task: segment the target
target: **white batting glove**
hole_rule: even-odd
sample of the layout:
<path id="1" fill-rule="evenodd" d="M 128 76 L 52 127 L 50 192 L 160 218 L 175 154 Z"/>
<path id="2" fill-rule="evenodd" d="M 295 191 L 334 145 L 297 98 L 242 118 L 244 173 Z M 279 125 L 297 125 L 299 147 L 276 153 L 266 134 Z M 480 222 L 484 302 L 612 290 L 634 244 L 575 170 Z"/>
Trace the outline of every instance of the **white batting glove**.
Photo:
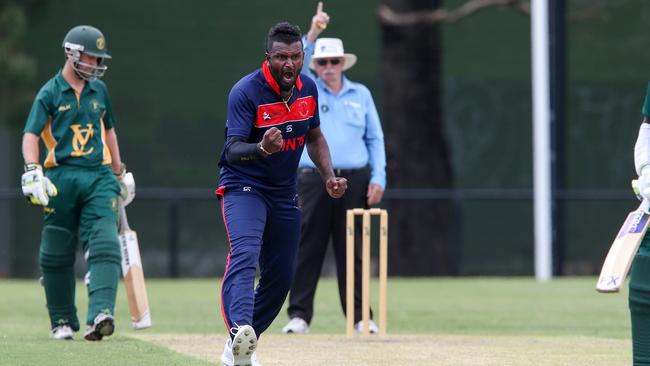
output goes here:
<path id="1" fill-rule="evenodd" d="M 638 196 L 643 199 L 650 200 L 650 165 L 647 165 L 641 168 L 641 173 L 639 177 L 633 185 L 634 190 L 637 195 Z"/>
<path id="2" fill-rule="evenodd" d="M 46 177 L 43 174 L 42 168 L 40 164 L 33 163 L 25 165 L 25 171 L 21 177 L 22 190 L 29 203 L 36 205 L 48 206 L 50 198 L 58 195 L 58 191 L 52 182 Z"/>
<path id="3" fill-rule="evenodd" d="M 117 178 L 120 185 L 120 195 L 125 207 L 132 202 L 135 196 L 136 187 L 133 175 L 131 172 L 126 173 L 126 168 L 124 168 L 121 174 L 117 175 Z"/>

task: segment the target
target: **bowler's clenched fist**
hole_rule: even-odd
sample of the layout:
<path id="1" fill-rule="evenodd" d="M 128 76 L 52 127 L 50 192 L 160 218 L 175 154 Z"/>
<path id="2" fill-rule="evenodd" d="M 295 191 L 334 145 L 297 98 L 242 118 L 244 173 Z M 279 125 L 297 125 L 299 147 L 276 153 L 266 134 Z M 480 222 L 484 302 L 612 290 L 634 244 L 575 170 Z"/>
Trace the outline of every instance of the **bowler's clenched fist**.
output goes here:
<path id="1" fill-rule="evenodd" d="M 347 188 L 347 179 L 340 177 L 332 177 L 327 180 L 326 185 L 326 189 L 329 195 L 334 198 L 338 198 L 342 197 L 345 192 Z"/>
<path id="2" fill-rule="evenodd" d="M 264 133 L 263 138 L 261 143 L 263 150 L 271 154 L 280 151 L 282 147 L 283 143 L 283 139 L 281 131 L 277 127 L 272 127 Z"/>

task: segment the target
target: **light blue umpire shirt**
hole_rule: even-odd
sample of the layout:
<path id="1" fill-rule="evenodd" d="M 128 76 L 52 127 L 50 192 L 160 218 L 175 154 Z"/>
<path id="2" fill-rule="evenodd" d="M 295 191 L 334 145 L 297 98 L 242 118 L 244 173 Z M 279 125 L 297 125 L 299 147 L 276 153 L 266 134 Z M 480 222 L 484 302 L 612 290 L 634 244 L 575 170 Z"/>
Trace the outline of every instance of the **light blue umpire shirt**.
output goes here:
<path id="1" fill-rule="evenodd" d="M 363 168 L 369 165 L 371 170 L 371 176 L 370 183 L 380 185 L 384 190 L 386 186 L 386 159 L 383 133 L 378 114 L 370 91 L 362 84 L 350 81 L 343 74 L 343 86 L 338 95 L 334 94 L 320 78 L 308 68 L 314 51 L 315 42 L 308 42 L 307 38 L 303 35 L 304 57 L 303 72 L 315 80 L 318 91 L 318 105 L 320 116 L 320 128 L 328 143 L 334 169 L 352 169 Z M 299 168 L 316 168 L 305 149 L 302 154 L 299 164 Z"/>

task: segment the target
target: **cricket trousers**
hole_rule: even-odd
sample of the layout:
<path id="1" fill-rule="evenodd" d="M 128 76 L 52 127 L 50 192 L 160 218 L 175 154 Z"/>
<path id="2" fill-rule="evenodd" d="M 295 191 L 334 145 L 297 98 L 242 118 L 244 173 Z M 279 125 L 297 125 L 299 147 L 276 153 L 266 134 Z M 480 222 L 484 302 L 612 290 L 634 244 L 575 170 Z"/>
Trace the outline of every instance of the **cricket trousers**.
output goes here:
<path id="1" fill-rule="evenodd" d="M 119 278 L 121 257 L 117 229 L 117 206 L 119 190 L 119 183 L 108 166 L 89 167 L 60 166 L 46 170 L 45 174 L 58 189 L 58 195 L 50 198 L 48 206 L 44 208 L 43 228 L 39 253 L 39 262 L 43 276 L 43 286 L 45 290 L 48 310 L 52 327 L 63 324 L 68 324 L 75 330 L 79 330 L 79 323 L 75 301 L 75 287 L 74 264 L 79 241 L 88 265 L 88 281 L 87 286 L 89 299 L 86 325 L 92 324 L 95 316 L 101 312 L 114 313 L 116 294 Z"/>
<path id="2" fill-rule="evenodd" d="M 631 322 L 633 357 L 633 366 L 650 366 L 650 231 L 646 233 L 632 264 L 630 272 L 629 293 L 629 305 Z"/>
<path id="3" fill-rule="evenodd" d="M 222 213 L 230 247 L 225 270 L 221 285 L 221 308 L 223 319 L 232 337 L 232 329 L 244 325 L 251 325 L 259 336 L 267 329 L 280 311 L 290 287 L 294 272 L 300 226 L 300 210 L 297 204 L 297 197 L 294 190 L 279 192 L 263 192 L 251 186 L 235 186 L 226 188 L 222 186 L 216 192 L 222 199 Z M 259 264 L 259 284 L 254 288 L 256 270 Z"/>
<path id="4" fill-rule="evenodd" d="M 367 207 L 367 189 L 370 177 L 368 169 L 335 170 L 336 175 L 347 179 L 348 187 L 344 196 L 339 199 L 334 199 L 330 197 L 317 170 L 308 168 L 300 168 L 298 176 L 299 197 L 302 213 L 301 234 L 296 272 L 290 292 L 288 312 L 289 318 L 300 317 L 310 324 L 312 319 L 314 298 L 328 244 L 331 235 L 336 264 L 340 303 L 345 314 L 346 308 L 346 209 Z M 355 310 L 354 319 L 355 323 L 361 320 L 361 221 L 355 223 Z"/>

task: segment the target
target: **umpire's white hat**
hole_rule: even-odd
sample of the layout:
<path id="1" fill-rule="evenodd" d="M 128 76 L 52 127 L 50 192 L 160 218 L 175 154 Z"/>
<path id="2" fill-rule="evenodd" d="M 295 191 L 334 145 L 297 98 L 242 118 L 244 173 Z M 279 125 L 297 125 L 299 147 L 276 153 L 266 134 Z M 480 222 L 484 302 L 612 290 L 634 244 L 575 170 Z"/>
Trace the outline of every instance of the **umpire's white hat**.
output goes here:
<path id="1" fill-rule="evenodd" d="M 352 67 L 356 63 L 357 59 L 356 55 L 344 52 L 343 43 L 341 39 L 337 38 L 320 38 L 316 41 L 314 53 L 309 66 L 312 70 L 315 70 L 317 59 L 326 58 L 344 58 L 343 71 L 344 71 Z"/>

